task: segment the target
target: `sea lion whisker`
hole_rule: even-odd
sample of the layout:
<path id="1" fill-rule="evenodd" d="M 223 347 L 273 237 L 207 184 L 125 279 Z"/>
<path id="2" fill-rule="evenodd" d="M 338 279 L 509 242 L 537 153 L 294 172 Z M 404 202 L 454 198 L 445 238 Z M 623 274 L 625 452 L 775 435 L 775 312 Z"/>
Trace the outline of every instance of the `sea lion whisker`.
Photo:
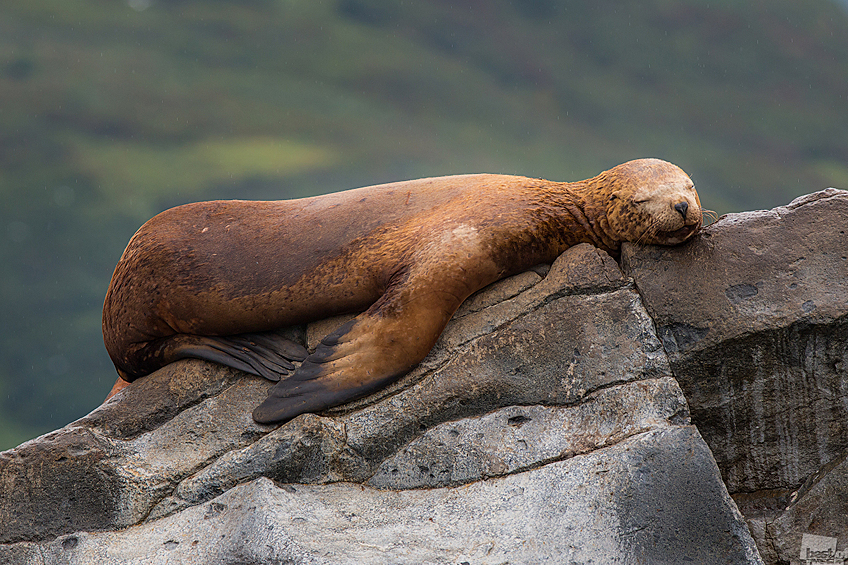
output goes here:
<path id="1" fill-rule="evenodd" d="M 702 216 L 710 220 L 709 223 L 704 224 L 703 228 L 714 223 L 718 220 L 718 215 L 715 211 L 701 208 Z"/>
<path id="2" fill-rule="evenodd" d="M 641 246 L 645 240 L 649 237 L 654 237 L 658 232 L 658 220 L 654 220 L 645 230 L 639 237 L 635 243 Z"/>

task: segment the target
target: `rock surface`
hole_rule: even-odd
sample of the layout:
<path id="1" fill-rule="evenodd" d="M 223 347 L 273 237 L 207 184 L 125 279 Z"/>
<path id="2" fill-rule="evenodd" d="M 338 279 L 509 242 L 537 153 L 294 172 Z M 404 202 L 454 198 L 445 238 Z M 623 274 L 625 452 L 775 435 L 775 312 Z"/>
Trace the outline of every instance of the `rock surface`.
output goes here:
<path id="1" fill-rule="evenodd" d="M 554 263 L 497 283 L 466 301 L 427 358 L 407 376 L 381 393 L 320 415 L 307 414 L 279 427 L 256 425 L 249 415 L 271 385 L 263 380 L 199 361 L 178 362 L 138 381 L 79 422 L 0 454 L 0 563 L 561 563 L 761 563 L 754 541 L 722 478 L 727 482 L 769 564 L 797 558 L 801 533 L 843 533 L 846 435 L 846 350 L 848 193 L 829 190 L 796 201 L 783 209 L 725 217 L 688 245 L 667 249 L 629 247 L 621 257 L 628 279 L 610 257 L 585 244 L 569 250 Z M 291 334 L 313 344 L 343 319 L 293 329 Z"/>
<path id="2" fill-rule="evenodd" d="M 731 215 L 716 222 L 690 244 L 675 249 L 624 249 L 622 261 L 625 271 L 634 278 L 645 305 L 656 324 L 674 374 L 689 402 L 693 421 L 712 450 L 728 489 L 748 519 L 766 561 L 785 563 L 799 558 L 802 532 L 840 538 L 840 549 L 848 546 L 844 499 L 846 495 L 844 461 L 848 447 L 848 191 L 830 189 L 796 199 L 785 208 Z"/>
<path id="3" fill-rule="evenodd" d="M 557 461 L 531 471 L 473 483 L 467 487 L 406 490 L 380 490 L 349 483 L 278 486 L 264 476 L 231 489 L 215 500 L 121 532 L 73 534 L 40 545 L 16 544 L 20 561 L 80 564 L 117 562 L 130 564 L 187 563 L 508 563 L 676 563 L 675 555 L 696 563 L 743 563 L 755 560 L 747 529 L 725 491 L 707 447 L 692 426 L 679 426 L 636 435 L 586 456 Z M 675 536 L 664 519 L 673 518 L 677 525 Z"/>

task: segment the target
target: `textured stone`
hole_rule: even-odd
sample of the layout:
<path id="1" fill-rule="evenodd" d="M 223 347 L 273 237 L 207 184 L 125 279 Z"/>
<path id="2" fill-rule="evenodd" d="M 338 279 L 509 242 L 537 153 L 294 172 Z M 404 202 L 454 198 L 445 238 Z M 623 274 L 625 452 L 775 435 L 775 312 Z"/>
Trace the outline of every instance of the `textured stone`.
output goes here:
<path id="1" fill-rule="evenodd" d="M 441 367 L 381 403 L 363 408 L 346 421 L 348 445 L 368 461 L 380 461 L 431 426 L 450 420 L 482 414 L 498 408 L 513 405 L 563 405 L 576 403 L 593 391 L 613 384 L 670 375 L 666 359 L 652 330 L 651 323 L 631 288 L 593 296 L 565 296 L 548 303 L 537 310 L 467 344 Z M 367 469 L 367 475 L 355 478 L 363 481 L 374 469 Z"/>
<path id="2" fill-rule="evenodd" d="M 366 484 L 385 489 L 433 488 L 467 483 L 529 469 L 615 444 L 631 436 L 668 425 L 672 422 L 688 422 L 688 408 L 677 383 L 670 377 L 605 388 L 587 396 L 579 405 L 567 407 L 529 406 L 511 406 L 480 416 L 434 426 L 383 463 Z"/>
<path id="3" fill-rule="evenodd" d="M 218 366 L 193 361 L 169 365 L 133 383 L 133 386 L 123 389 L 119 397 L 114 397 L 74 424 L 89 428 L 112 438 L 129 439 L 156 428 L 187 408 L 219 394 L 223 390 L 243 379 L 243 373 Z"/>
<path id="4" fill-rule="evenodd" d="M 479 311 L 514 297 L 535 285 L 544 278 L 536 272 L 528 271 L 503 280 L 497 284 L 479 291 L 464 301 L 452 318 L 456 320 L 468 314 Z"/>
<path id="5" fill-rule="evenodd" d="M 447 329 L 444 339 L 453 343 L 450 348 L 441 344 L 430 358 L 411 374 L 389 389 L 350 406 L 337 418 L 344 431 L 325 421 L 299 419 L 248 446 L 221 458 L 182 482 L 176 492 L 158 504 L 152 515 L 157 517 L 205 500 L 242 481 L 264 476 L 288 482 L 366 481 L 385 458 L 430 427 L 449 420 L 483 414 L 494 409 L 519 404 L 559 405 L 576 403 L 594 390 L 622 382 L 670 376 L 668 364 L 635 292 L 629 287 L 597 295 L 562 295 L 563 285 L 539 285 L 503 303 L 493 303 L 494 314 L 483 311 L 469 314 L 455 322 L 462 330 Z M 549 272 L 553 281 L 563 269 L 558 261 Z M 312 462 L 306 471 L 303 460 Z M 492 292 L 502 294 L 497 285 Z M 343 444 L 334 437 L 345 437 Z M 453 338 L 462 332 L 464 339 Z"/>
<path id="6" fill-rule="evenodd" d="M 264 398 L 267 386 L 261 379 L 245 376 L 230 369 L 195 360 L 189 360 L 170 365 L 143 379 L 85 417 L 57 431 L 0 454 L 0 543 L 25 539 L 40 539 L 84 529 L 91 530 L 131 525 L 145 518 L 153 506 L 170 492 L 177 481 L 225 453 L 253 442 L 273 428 L 256 424 L 250 416 L 250 409 Z M 144 422 L 138 414 L 149 416 L 151 422 Z"/>
<path id="7" fill-rule="evenodd" d="M 684 426 L 638 434 L 607 448 L 525 472 L 456 488 L 399 491 L 379 490 L 353 484 L 276 486 L 265 477 L 234 488 L 213 501 L 187 509 L 183 513 L 116 532 L 77 534 L 46 543 L 20 563 L 111 563 L 134 564 L 221 563 L 259 564 L 462 563 L 486 564 L 513 563 L 700 563 L 713 565 L 760 562 L 745 525 L 723 487 L 708 449 L 693 426 Z M 13 552 L 26 558 L 28 545 L 0 548 L 0 560 Z"/>
<path id="8" fill-rule="evenodd" d="M 639 247 L 628 243 L 623 246 L 622 265 L 626 273 L 634 278 L 672 361 L 676 361 L 686 354 L 719 346 L 729 340 L 774 329 L 782 329 L 801 321 L 811 324 L 826 324 L 845 316 L 848 297 L 848 191 L 829 189 L 796 199 L 788 205 L 771 210 L 726 215 L 688 243 L 677 247 Z"/>
<path id="9" fill-rule="evenodd" d="M 4 454 L 0 562 L 31 563 L 380 563 L 622 562 L 676 563 L 682 557 L 694 563 L 759 563 L 752 539 L 721 482 L 710 452 L 689 421 L 687 406 L 640 296 L 610 257 L 586 244 L 568 250 L 548 269 L 541 267 L 498 283 L 472 297 L 446 329 L 430 355 L 409 374 L 382 392 L 320 415 L 306 414 L 278 427 L 255 425 L 249 415 L 271 386 L 267 381 L 196 360 L 176 363 L 137 382 L 91 414 L 61 431 Z M 338 319 L 289 330 L 298 340 L 312 343 Z M 68 468 L 53 469 L 65 451 Z M 12 503 L 27 513 L 16 519 Z M 52 476 L 61 483 L 44 487 Z"/>
<path id="10" fill-rule="evenodd" d="M 848 547 L 848 466 L 848 452 L 824 467 L 808 479 L 802 487 L 791 494 L 789 507 L 777 517 L 766 515 L 752 518 L 752 522 L 756 521 L 762 534 L 762 539 L 767 541 L 769 554 L 774 556 L 774 562 L 786 562 L 799 558 L 803 533 L 836 538 L 838 548 L 843 550 Z"/>
<path id="11" fill-rule="evenodd" d="M 44 539 L 76 530 L 94 530 L 107 528 L 114 523 L 121 506 L 121 481 L 110 461 L 103 445 L 91 431 L 84 428 L 72 427 L 59 430 L 23 444 L 15 449 L 0 453 L 0 544 L 12 541 Z"/>
<path id="12" fill-rule="evenodd" d="M 692 417 L 711 449 L 730 491 L 747 517 L 768 562 L 776 563 L 798 558 L 801 534 L 815 530 L 834 536 L 845 530 L 843 521 L 836 518 L 843 511 L 844 485 L 832 465 L 848 451 L 848 192 L 830 189 L 799 198 L 775 210 L 728 215 L 704 230 L 700 237 L 678 248 L 638 248 L 626 245 L 621 258 L 625 271 L 633 277 L 668 354 L 673 373 L 683 389 L 690 406 Z M 806 500 L 814 493 L 806 487 L 823 475 L 829 479 L 820 485 L 831 485 L 829 497 Z"/>
<path id="13" fill-rule="evenodd" d="M 702 236 L 679 248 L 625 249 L 623 259 L 658 327 L 673 369 L 691 405 L 693 420 L 711 447 L 731 492 L 797 488 L 807 477 L 848 448 L 848 237 L 848 192 L 831 189 L 796 200 L 785 208 L 727 216 L 705 230 Z"/>

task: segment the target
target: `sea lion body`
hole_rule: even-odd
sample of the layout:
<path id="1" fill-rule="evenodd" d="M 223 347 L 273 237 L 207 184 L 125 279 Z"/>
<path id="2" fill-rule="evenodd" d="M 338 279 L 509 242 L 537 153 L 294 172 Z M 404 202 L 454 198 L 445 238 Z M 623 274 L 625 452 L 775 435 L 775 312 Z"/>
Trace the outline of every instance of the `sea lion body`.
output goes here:
<path id="1" fill-rule="evenodd" d="M 147 222 L 132 238 L 116 268 L 104 305 L 103 327 L 106 347 L 123 380 L 132 381 L 182 357 L 197 357 L 216 361 L 276 380 L 293 368 L 289 361 L 302 359 L 307 352 L 266 332 L 342 313 L 366 311 L 328 336 L 293 375 L 279 382 L 253 416 L 260 422 L 284 421 L 301 413 L 330 407 L 370 393 L 402 375 L 426 356 L 457 307 L 474 292 L 499 279 L 541 263 L 549 263 L 570 246 L 587 241 L 615 255 L 623 240 L 676 245 L 691 236 L 701 224 L 700 202 L 689 178 L 675 166 L 657 159 L 628 162 L 589 180 L 566 184 L 508 175 L 463 175 L 393 183 L 297 200 L 268 202 L 216 201 L 190 204 L 167 210 Z"/>

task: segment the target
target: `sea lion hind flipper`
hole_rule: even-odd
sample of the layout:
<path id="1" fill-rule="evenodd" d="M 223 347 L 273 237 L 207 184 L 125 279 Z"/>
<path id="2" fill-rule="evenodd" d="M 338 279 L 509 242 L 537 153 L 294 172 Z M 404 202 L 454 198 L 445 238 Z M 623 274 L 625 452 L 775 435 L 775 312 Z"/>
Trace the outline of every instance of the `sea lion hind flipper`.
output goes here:
<path id="1" fill-rule="evenodd" d="M 246 362 L 222 350 L 209 344 L 203 343 L 199 342 L 180 346 L 174 349 L 174 354 L 169 357 L 169 361 L 194 358 L 217 363 L 259 376 L 264 376 L 259 374 L 255 368 Z"/>
<path id="2" fill-rule="evenodd" d="M 303 361 L 308 355 L 306 348 L 302 345 L 273 331 L 268 332 L 244 334 L 237 336 L 230 336 L 234 338 L 242 338 L 263 346 L 275 357 L 283 358 L 288 361 Z"/>
<path id="3" fill-rule="evenodd" d="M 241 334 L 233 336 L 180 336 L 169 344 L 167 355 L 172 360 L 187 358 L 198 358 L 218 363 L 262 377 L 275 382 L 290 374 L 294 367 L 291 361 L 300 361 L 306 357 L 306 350 L 301 346 L 274 333 L 270 332 L 261 334 Z"/>
<path id="4" fill-rule="evenodd" d="M 280 368 L 289 371 L 293 371 L 295 367 L 290 360 L 283 357 L 277 353 L 270 347 L 260 343 L 251 338 L 239 336 L 233 336 L 225 339 L 243 351 L 253 353 L 256 360 L 273 371 L 280 372 Z M 293 360 L 302 360 L 305 356 L 298 359 Z"/>

